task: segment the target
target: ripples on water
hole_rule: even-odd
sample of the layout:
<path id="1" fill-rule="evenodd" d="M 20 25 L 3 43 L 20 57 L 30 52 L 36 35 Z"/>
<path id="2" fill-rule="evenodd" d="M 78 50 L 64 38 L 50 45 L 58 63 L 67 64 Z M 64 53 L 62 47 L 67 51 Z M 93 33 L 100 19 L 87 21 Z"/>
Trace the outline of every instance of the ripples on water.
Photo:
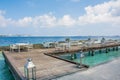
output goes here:
<path id="1" fill-rule="evenodd" d="M 66 37 L 67 39 L 67 36 L 66 36 L 62 37 L 0 37 L 0 46 L 7 46 L 11 44 L 25 42 L 29 42 L 34 44 L 38 43 L 49 42 L 60 41 L 64 41 Z M 1 53 L 0 54 L 0 80 L 14 80 L 14 79 L 7 66 L 4 61 L 4 59 Z M 70 37 L 70 36 L 68 37 L 72 40 L 79 40 L 88 39 L 89 37 L 89 36 L 74 36 Z M 120 37 L 106 37 L 104 38 L 113 39 L 120 39 Z M 94 37 L 90 37 L 91 38 L 101 39 L 103 37 L 99 37 L 95 36 Z"/>
<path id="2" fill-rule="evenodd" d="M 106 53 L 105 51 L 100 53 L 99 50 L 97 50 L 93 53 L 96 55 L 92 56 L 88 53 L 90 52 L 84 52 L 85 57 L 83 58 L 82 59 L 82 63 L 90 66 L 90 67 L 94 66 L 107 62 L 111 60 L 113 60 L 119 57 L 120 57 L 120 48 L 119 51 L 113 51 L 111 50 L 110 52 Z M 80 63 L 80 54 L 81 53 L 78 52 L 74 53 L 74 54 L 76 58 L 74 59 L 72 59 L 72 57 L 73 53 L 72 55 L 69 53 L 64 54 L 59 56 L 61 58 L 73 61 L 74 62 Z"/>
<path id="3" fill-rule="evenodd" d="M 1 52 L 0 53 L 0 80 L 14 80 L 14 79 L 11 72 L 9 70 L 7 66 L 4 61 L 4 58 Z"/>
<path id="4" fill-rule="evenodd" d="M 99 36 L 67 36 L 59 37 L 55 36 L 57 37 L 0 37 L 0 46 L 7 46 L 11 44 L 25 42 L 29 42 L 34 44 L 38 43 L 49 42 L 60 41 L 64 41 L 66 37 L 67 39 L 68 37 L 72 40 L 81 40 L 91 38 L 100 39 L 103 37 L 101 36 L 97 37 Z M 104 37 L 107 39 L 120 39 L 119 35 L 117 38 L 116 36 L 112 37 L 108 36 L 110 37 Z"/>

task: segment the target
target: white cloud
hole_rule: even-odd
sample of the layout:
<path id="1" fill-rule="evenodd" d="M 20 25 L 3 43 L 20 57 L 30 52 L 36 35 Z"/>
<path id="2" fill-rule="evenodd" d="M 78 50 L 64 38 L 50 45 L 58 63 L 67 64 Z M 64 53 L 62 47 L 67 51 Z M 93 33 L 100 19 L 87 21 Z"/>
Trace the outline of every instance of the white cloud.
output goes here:
<path id="1" fill-rule="evenodd" d="M 75 25 L 75 21 L 76 22 L 70 15 L 64 15 L 60 20 L 59 18 L 58 25 L 65 26 L 71 26 Z"/>
<path id="2" fill-rule="evenodd" d="M 0 27 L 4 27 L 11 23 L 11 19 L 10 18 L 6 19 L 3 15 L 5 14 L 5 11 L 0 10 Z"/>
<path id="3" fill-rule="evenodd" d="M 85 9 L 86 13 L 82 16 L 79 16 L 78 19 L 72 18 L 69 14 L 67 15 L 63 15 L 63 17 L 59 18 L 58 18 L 51 13 L 52 14 L 46 14 L 38 16 L 32 17 L 26 17 L 16 20 L 14 20 L 10 18 L 5 18 L 4 13 L 5 15 L 5 11 L 1 11 L 0 9 L 0 26 L 4 27 L 9 25 L 16 26 L 27 27 L 31 26 L 36 27 L 34 26 L 39 27 L 51 27 L 66 26 L 66 27 L 78 25 L 94 24 L 99 23 L 106 23 L 114 25 L 115 24 L 120 24 L 120 0 L 110 0 L 112 1 L 101 3 L 103 4 L 98 4 L 94 6 L 89 6 L 85 7 Z M 80 1 L 78 0 L 73 0 L 76 1 Z"/>
<path id="4" fill-rule="evenodd" d="M 1 10 L 0 11 L 0 15 L 6 14 L 5 13 L 5 11 Z"/>
<path id="5" fill-rule="evenodd" d="M 44 15 L 32 17 L 26 17 L 22 19 L 20 19 L 17 21 L 13 21 L 13 26 L 15 24 L 23 27 L 27 26 L 42 27 L 49 27 L 64 26 L 71 26 L 75 25 L 75 21 L 76 22 L 70 15 L 64 15 L 62 18 L 58 19 L 54 16 L 51 14 L 46 14 Z"/>
<path id="6" fill-rule="evenodd" d="M 120 18 L 120 0 L 111 0 L 113 1 L 106 2 L 102 4 L 100 4 L 93 6 L 89 6 L 85 8 L 86 12 L 86 14 L 82 16 L 79 17 L 79 23 L 81 24 L 82 23 L 86 24 L 97 23 L 108 23 L 112 24 L 110 23 L 119 24 Z"/>
<path id="7" fill-rule="evenodd" d="M 69 15 L 64 15 L 62 18 L 58 19 L 54 16 L 51 14 L 45 14 L 45 15 L 33 17 L 32 20 L 33 18 L 33 26 L 38 26 L 45 27 L 49 27 L 62 26 L 71 26 L 75 24 L 75 20 Z"/>
<path id="8" fill-rule="evenodd" d="M 33 20 L 33 26 L 37 26 L 48 27 L 52 27 L 56 25 L 56 17 L 50 14 L 44 14 L 46 15 L 38 16 L 34 17 Z"/>
<path id="9" fill-rule="evenodd" d="M 19 21 L 13 22 L 17 25 L 16 26 L 18 25 L 23 27 L 30 26 L 32 23 L 32 17 L 25 17 L 22 19 L 17 20 Z M 13 25 L 14 25 L 14 24 L 13 23 Z"/>

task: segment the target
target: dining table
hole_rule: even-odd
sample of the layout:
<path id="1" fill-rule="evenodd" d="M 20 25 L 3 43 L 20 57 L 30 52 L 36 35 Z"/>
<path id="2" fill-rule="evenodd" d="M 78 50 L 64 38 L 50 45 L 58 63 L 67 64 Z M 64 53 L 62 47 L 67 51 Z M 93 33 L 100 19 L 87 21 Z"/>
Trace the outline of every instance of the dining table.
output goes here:
<path id="1" fill-rule="evenodd" d="M 18 48 L 18 52 L 20 52 L 21 48 L 22 47 L 26 47 L 28 50 L 29 43 L 17 43 L 15 44 Z"/>

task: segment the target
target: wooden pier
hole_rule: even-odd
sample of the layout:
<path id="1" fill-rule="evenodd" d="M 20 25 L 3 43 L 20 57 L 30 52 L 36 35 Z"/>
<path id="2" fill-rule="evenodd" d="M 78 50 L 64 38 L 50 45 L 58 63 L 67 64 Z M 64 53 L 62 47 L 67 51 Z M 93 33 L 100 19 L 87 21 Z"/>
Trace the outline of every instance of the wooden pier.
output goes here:
<path id="1" fill-rule="evenodd" d="M 24 64 L 26 63 L 26 59 L 28 58 L 32 58 L 33 62 L 36 66 L 36 77 L 37 79 L 35 80 L 48 80 L 63 76 L 76 72 L 81 71 L 79 70 L 84 70 L 82 69 L 76 68 L 76 65 L 65 61 L 61 60 L 45 55 L 43 54 L 48 51 L 50 52 L 50 53 L 55 51 L 52 49 L 38 49 L 36 50 L 32 50 L 28 52 L 14 53 L 6 52 L 6 50 L 3 54 L 5 58 L 5 60 L 9 67 L 15 78 L 15 80 L 25 80 L 24 73 Z"/>
<path id="2" fill-rule="evenodd" d="M 53 53 L 56 54 L 69 52 L 80 51 L 80 50 L 87 51 L 92 51 L 100 49 L 105 49 L 110 50 L 107 48 L 113 48 L 117 50 L 117 47 L 120 46 L 120 44 L 116 43 L 118 44 L 111 44 L 107 45 L 109 44 L 102 46 L 104 45 L 99 44 L 87 47 L 74 46 L 68 51 L 69 50 L 61 51 L 56 51 L 55 48 L 45 49 L 34 49 L 27 52 L 19 52 L 21 53 L 15 52 L 11 52 L 13 53 L 6 51 L 4 51 L 3 54 L 5 58 L 5 61 L 8 65 L 15 78 L 15 80 L 25 80 L 24 73 L 24 64 L 26 63 L 26 59 L 28 58 L 32 58 L 33 62 L 36 66 L 37 70 L 36 71 L 36 77 L 37 79 L 35 80 L 47 80 L 54 79 L 58 77 L 64 76 L 69 74 L 77 72 L 81 70 L 82 70 L 84 69 L 80 69 L 76 67 L 77 65 L 63 60 L 61 59 L 57 59 L 57 58 L 45 55 L 44 53 L 51 54 Z"/>

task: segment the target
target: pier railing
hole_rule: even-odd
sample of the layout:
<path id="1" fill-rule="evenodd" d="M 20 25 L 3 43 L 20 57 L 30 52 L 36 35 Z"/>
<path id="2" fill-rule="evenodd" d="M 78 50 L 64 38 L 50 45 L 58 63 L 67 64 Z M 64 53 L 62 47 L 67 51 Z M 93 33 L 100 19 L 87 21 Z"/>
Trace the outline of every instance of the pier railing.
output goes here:
<path id="1" fill-rule="evenodd" d="M 110 43 L 108 44 L 96 44 L 89 46 L 84 46 L 79 49 L 85 51 L 94 50 L 106 48 L 115 47 L 120 46 L 120 43 Z"/>

